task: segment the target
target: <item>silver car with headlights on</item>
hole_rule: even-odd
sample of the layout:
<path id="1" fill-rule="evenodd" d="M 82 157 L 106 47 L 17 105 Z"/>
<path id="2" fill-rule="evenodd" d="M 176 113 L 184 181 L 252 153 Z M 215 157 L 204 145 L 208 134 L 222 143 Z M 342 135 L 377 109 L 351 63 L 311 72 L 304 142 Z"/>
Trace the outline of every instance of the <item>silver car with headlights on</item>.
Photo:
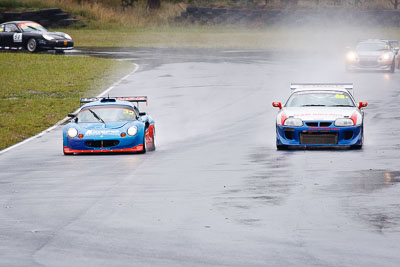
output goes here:
<path id="1" fill-rule="evenodd" d="M 346 54 L 345 65 L 346 71 L 367 70 L 381 70 L 388 71 L 393 73 L 398 65 L 398 57 L 399 47 L 393 47 L 398 41 L 393 40 L 367 39 L 367 40 L 359 41 L 355 49 L 349 49 Z"/>

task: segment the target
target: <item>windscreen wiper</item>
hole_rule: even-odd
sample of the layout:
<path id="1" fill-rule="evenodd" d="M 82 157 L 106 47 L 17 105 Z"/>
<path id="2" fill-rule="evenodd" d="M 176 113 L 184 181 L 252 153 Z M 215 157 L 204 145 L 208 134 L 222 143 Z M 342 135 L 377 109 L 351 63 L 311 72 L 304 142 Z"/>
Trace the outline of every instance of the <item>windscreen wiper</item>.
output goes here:
<path id="1" fill-rule="evenodd" d="M 105 121 L 98 116 L 95 112 L 90 109 L 88 109 L 93 115 L 96 119 L 105 124 Z"/>
<path id="2" fill-rule="evenodd" d="M 325 105 L 313 104 L 309 104 L 307 105 L 302 105 L 302 107 L 309 106 L 327 106 Z"/>
<path id="3" fill-rule="evenodd" d="M 337 104 L 339 105 L 331 105 L 331 107 L 352 107 L 354 106 L 348 105 L 341 105 Z"/>

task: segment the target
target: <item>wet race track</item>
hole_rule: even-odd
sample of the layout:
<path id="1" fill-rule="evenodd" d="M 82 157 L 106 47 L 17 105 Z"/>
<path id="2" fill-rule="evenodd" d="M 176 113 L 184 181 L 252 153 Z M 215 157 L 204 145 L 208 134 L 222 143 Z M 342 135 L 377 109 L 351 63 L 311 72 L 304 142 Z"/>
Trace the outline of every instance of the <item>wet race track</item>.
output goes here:
<path id="1" fill-rule="evenodd" d="M 306 55 L 252 51 L 141 49 L 132 52 L 94 53 L 99 56 L 108 56 L 136 62 L 141 67 L 111 91 L 110 96 L 148 95 L 149 107 L 142 106 L 156 121 L 158 150 L 142 155 L 63 155 L 61 127 L 0 155 L 0 222 L 0 266 L 398 266 L 400 259 L 400 148 L 399 131 L 400 73 L 345 73 L 342 54 L 310 54 Z M 277 151 L 275 147 L 275 118 L 277 111 L 271 105 L 272 101 L 285 101 L 290 92 L 290 82 L 354 82 L 356 101 L 368 101 L 369 105 L 365 110 L 365 141 L 363 150 L 311 150 Z"/>

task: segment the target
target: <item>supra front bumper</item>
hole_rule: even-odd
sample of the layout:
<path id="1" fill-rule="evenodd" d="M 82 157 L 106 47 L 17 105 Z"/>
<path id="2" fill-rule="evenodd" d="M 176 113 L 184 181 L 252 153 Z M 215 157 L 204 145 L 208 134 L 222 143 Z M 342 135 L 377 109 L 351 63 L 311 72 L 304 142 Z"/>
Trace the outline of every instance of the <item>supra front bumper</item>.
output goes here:
<path id="1" fill-rule="evenodd" d="M 116 138 L 92 138 L 85 138 L 80 139 L 79 137 L 71 138 L 65 135 L 64 138 L 63 147 L 64 153 L 92 153 L 115 152 L 134 152 L 143 151 L 143 136 L 136 135 L 132 137 Z"/>
<path id="2" fill-rule="evenodd" d="M 277 145 L 292 146 L 345 146 L 362 145 L 362 126 L 338 127 L 334 126 L 324 127 L 315 127 L 303 126 L 299 127 L 283 126 L 277 125 L 276 129 Z"/>

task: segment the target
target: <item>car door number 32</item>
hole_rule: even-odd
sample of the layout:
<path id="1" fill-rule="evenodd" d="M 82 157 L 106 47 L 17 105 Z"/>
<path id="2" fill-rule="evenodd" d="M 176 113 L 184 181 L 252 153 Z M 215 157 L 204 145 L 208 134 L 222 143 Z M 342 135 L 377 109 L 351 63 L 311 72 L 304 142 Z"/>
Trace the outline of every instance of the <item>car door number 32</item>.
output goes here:
<path id="1" fill-rule="evenodd" d="M 13 38 L 14 42 L 22 42 L 22 33 L 14 33 Z"/>

